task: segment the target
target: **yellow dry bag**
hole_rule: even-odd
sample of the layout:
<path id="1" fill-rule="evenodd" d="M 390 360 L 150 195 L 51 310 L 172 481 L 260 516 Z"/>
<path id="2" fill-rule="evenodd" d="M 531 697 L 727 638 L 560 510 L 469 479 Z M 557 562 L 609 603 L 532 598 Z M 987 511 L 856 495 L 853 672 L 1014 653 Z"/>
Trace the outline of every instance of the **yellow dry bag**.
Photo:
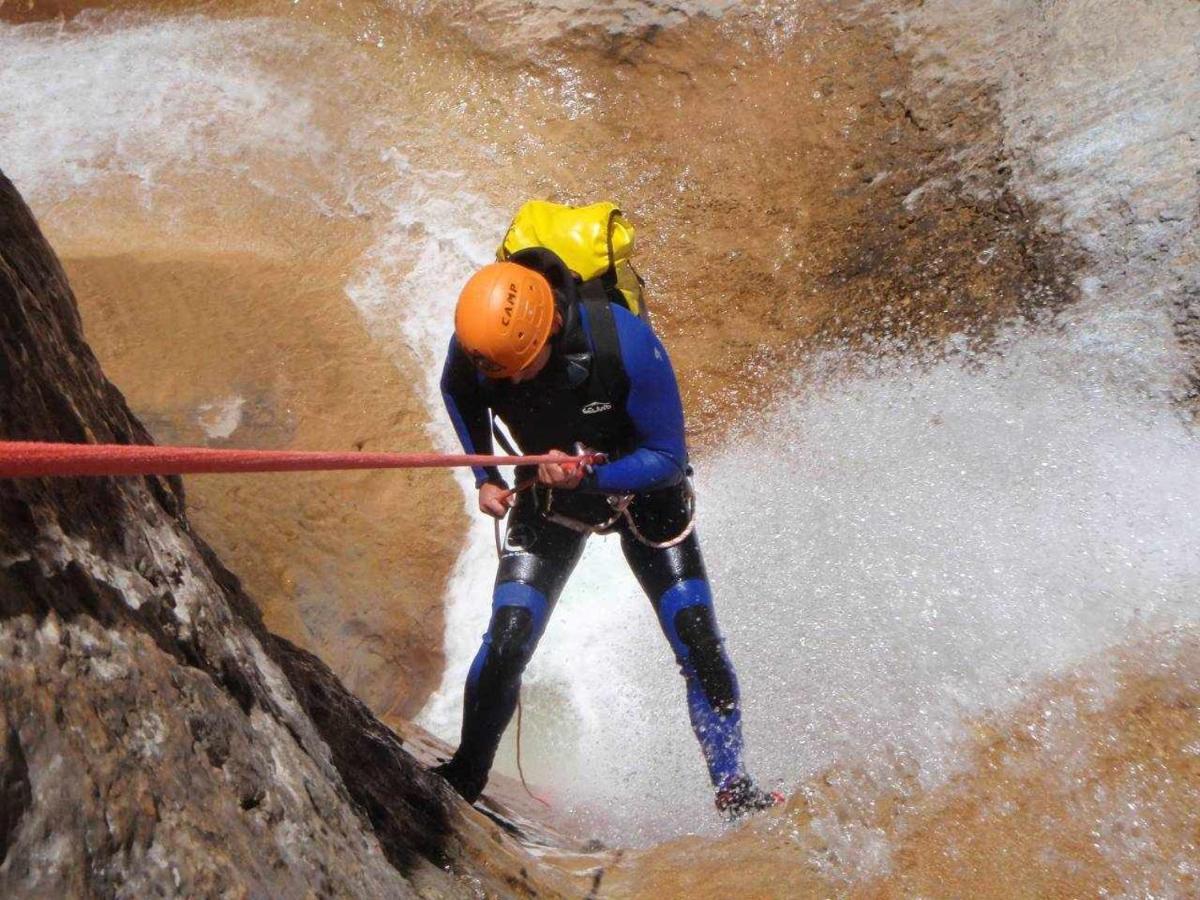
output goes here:
<path id="1" fill-rule="evenodd" d="M 522 205 L 512 222 L 497 253 L 499 261 L 507 261 L 514 253 L 534 247 L 549 249 L 581 280 L 581 295 L 604 296 L 644 318 L 643 283 L 632 266 L 631 257 L 634 245 L 634 228 L 622 215 L 620 209 L 612 202 L 600 202 L 581 207 L 576 207 L 539 200 L 531 200 Z"/>

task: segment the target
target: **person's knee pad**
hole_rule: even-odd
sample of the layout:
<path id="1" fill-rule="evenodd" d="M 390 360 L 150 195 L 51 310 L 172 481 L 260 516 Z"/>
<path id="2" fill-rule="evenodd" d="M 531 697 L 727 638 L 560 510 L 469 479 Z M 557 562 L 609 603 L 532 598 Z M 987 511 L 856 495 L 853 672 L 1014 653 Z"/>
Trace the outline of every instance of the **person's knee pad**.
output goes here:
<path id="1" fill-rule="evenodd" d="M 723 652 L 711 606 L 705 605 L 692 605 L 679 610 L 674 617 L 673 626 L 687 652 L 686 666 L 693 670 L 711 706 L 716 712 L 724 714 L 733 710 L 737 703 L 737 690 L 731 669 Z"/>
<path id="2" fill-rule="evenodd" d="M 489 629 L 489 658 L 505 673 L 518 672 L 523 669 L 530 655 L 534 625 L 533 613 L 527 608 L 519 606 L 502 606 L 494 612 Z"/>

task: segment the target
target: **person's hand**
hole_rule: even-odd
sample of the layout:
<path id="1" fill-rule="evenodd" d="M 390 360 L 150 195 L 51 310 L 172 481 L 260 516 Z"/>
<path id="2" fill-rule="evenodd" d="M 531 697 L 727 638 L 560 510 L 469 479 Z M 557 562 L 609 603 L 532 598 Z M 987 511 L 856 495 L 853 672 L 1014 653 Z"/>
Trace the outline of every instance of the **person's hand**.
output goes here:
<path id="1" fill-rule="evenodd" d="M 538 465 L 538 480 L 542 483 L 552 487 L 564 489 L 574 489 L 579 485 L 585 474 L 584 465 L 572 462 L 564 464 L 554 463 L 543 463 Z M 574 460 L 571 455 L 559 450 L 549 450 L 548 455 L 566 460 Z"/>
<path id="2" fill-rule="evenodd" d="M 516 495 L 509 493 L 503 486 L 488 482 L 480 486 L 478 494 L 478 502 L 480 511 L 497 519 L 503 519 L 508 511 L 515 503 Z"/>

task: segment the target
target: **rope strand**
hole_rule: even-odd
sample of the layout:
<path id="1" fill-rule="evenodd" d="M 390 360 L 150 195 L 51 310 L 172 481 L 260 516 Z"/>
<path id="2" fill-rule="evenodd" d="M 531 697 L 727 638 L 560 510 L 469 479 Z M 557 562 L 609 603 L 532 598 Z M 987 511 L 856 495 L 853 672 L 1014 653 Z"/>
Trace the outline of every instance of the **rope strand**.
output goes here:
<path id="1" fill-rule="evenodd" d="M 522 724 L 523 704 L 518 693 L 517 714 L 516 755 L 516 761 L 521 783 L 526 793 L 533 799 L 540 803 L 548 809 L 552 806 L 545 800 L 532 792 L 527 783 L 524 774 L 521 759 L 521 742 Z"/>
<path id="2" fill-rule="evenodd" d="M 588 454 L 565 458 L 548 455 L 506 456 L 471 454 L 409 454 L 378 452 L 337 452 L 222 449 L 149 445 L 82 444 L 35 442 L 0 441 L 0 477 L 11 478 L 41 477 L 122 476 L 313 471 L 518 465 L 534 465 L 551 462 L 576 465 L 593 465 L 600 459 L 596 454 Z"/>

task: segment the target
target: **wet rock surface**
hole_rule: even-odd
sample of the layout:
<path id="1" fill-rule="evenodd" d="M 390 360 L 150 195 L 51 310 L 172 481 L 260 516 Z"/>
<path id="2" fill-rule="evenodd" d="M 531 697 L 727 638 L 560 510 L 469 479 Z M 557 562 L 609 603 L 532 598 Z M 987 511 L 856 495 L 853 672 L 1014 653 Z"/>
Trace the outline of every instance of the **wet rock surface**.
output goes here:
<path id="1" fill-rule="evenodd" d="M 155 478 L 6 480 L 0 483 L 0 888 L 4 896 L 153 895 L 350 896 L 471 895 L 483 890 L 532 894 L 518 853 L 462 808 L 439 780 L 427 774 L 318 659 L 267 632 L 253 603 L 189 524 L 179 480 Z M 0 438 L 146 444 L 150 437 L 103 374 L 81 335 L 79 317 L 64 272 L 11 183 L 0 175 Z"/>
<path id="2" fill-rule="evenodd" d="M 1200 390 L 1200 266 L 1200 55 L 1196 51 L 1200 9 L 1193 3 L 1129 4 L 1114 0 L 1085 4 L 992 3 L 987 0 L 918 3 L 897 12 L 883 4 L 895 29 L 897 50 L 913 56 L 917 88 L 932 95 L 951 94 L 965 84 L 985 85 L 1003 128 L 1005 153 L 1014 191 L 1037 202 L 1042 225 L 1064 236 L 1084 252 L 1079 282 L 1084 297 L 1112 310 L 1153 310 L 1161 297 L 1174 312 L 1167 321 L 1147 324 L 1146 343 L 1176 344 L 1187 358 L 1174 366 L 1183 374 L 1166 391 L 1195 410 Z M 983 146 L 964 147 L 959 164 L 969 170 L 988 163 Z"/>
<path id="3" fill-rule="evenodd" d="M 1074 676 L 1049 681 L 1020 709 L 973 722 L 968 765 L 948 783 L 932 790 L 921 784 L 914 759 L 898 756 L 887 765 L 836 767 L 800 785 L 784 809 L 757 817 L 715 841 L 686 837 L 616 861 L 605 876 L 606 896 L 789 897 L 974 897 L 1195 896 L 1200 762 L 1195 752 L 1200 734 L 1197 630 L 1183 629 L 1160 635 L 1116 655 L 1099 657 Z M 1154 661 L 1154 674 L 1145 674 L 1147 658 Z"/>

